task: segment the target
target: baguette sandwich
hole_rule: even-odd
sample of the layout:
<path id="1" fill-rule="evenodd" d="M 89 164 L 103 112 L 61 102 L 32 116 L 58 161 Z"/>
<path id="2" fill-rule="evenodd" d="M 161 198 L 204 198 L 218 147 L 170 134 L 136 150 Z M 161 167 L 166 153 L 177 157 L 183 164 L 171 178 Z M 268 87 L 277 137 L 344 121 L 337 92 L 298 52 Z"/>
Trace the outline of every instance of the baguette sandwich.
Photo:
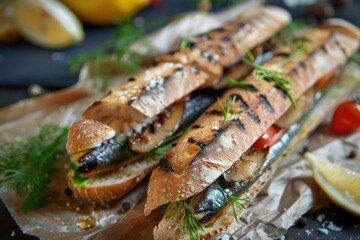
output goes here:
<path id="1" fill-rule="evenodd" d="M 68 175 L 68 183 L 76 197 L 97 202 L 112 200 L 121 197 L 132 189 L 158 165 L 161 153 L 171 145 L 171 141 L 178 135 L 179 129 L 183 128 L 203 111 L 215 98 L 209 96 L 208 89 L 199 93 L 195 93 L 190 101 L 184 102 L 185 97 L 197 89 L 208 87 L 216 88 L 217 84 L 224 78 L 224 73 L 238 64 L 245 57 L 247 48 L 254 49 L 265 42 L 289 22 L 290 18 L 289 14 L 280 8 L 270 7 L 262 7 L 225 23 L 222 27 L 192 38 L 186 48 L 176 48 L 170 54 L 157 58 L 155 65 L 131 77 L 126 84 L 113 89 L 86 109 L 83 114 L 84 119 L 74 123 L 70 129 L 66 147 L 71 159 L 71 169 Z"/>
<path id="2" fill-rule="evenodd" d="M 152 172 L 149 183 L 145 208 L 146 215 L 160 206 L 167 204 L 164 216 L 153 232 L 155 239 L 211 239 L 222 234 L 237 218 L 245 206 L 251 202 L 269 177 L 275 165 L 300 123 L 302 118 L 322 93 L 318 86 L 327 85 L 343 68 L 349 58 L 359 47 L 360 31 L 348 23 L 338 21 L 306 30 L 302 35 L 294 39 L 293 43 L 274 51 L 273 56 L 261 66 L 253 62 L 251 54 L 243 61 L 255 69 L 243 82 L 248 87 L 229 89 L 194 122 L 188 131 L 178 138 L 169 150 L 160 160 L 160 164 Z M 325 113 L 316 121 L 319 123 Z"/>

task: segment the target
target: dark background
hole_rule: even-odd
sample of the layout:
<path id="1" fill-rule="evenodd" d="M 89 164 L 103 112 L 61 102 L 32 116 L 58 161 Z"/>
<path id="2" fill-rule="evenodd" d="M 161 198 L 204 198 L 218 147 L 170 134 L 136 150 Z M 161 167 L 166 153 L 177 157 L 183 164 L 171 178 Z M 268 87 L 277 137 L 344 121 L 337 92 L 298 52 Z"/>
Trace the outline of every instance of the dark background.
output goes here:
<path id="1" fill-rule="evenodd" d="M 0 107 L 6 106 L 22 99 L 29 98 L 28 89 L 31 84 L 38 84 L 44 88 L 47 93 L 53 91 L 67 87 L 77 82 L 78 73 L 70 71 L 67 65 L 67 60 L 71 57 L 77 54 L 95 49 L 98 45 L 111 37 L 116 26 L 95 27 L 84 25 L 86 37 L 81 44 L 57 51 L 41 49 L 30 44 L 22 40 L 16 43 L 10 44 L 0 44 Z M 300 219 L 285 235 L 286 239 L 351 239 L 360 239 L 360 218 L 350 214 L 339 208 L 331 204 L 330 205 L 316 212 L 307 214 Z M 167 18 L 190 10 L 194 10 L 197 7 L 189 1 L 185 0 L 162 0 L 158 5 L 152 6 L 141 11 L 136 15 L 145 18 L 145 23 L 159 19 Z M 0 239 L 37 239 L 28 235 L 23 235 L 11 217 L 1 200 L 0 203 Z M 348 3 L 341 7 L 331 5 L 335 11 L 335 17 L 343 18 L 360 27 L 360 0 L 340 0 Z M 288 8 L 281 0 L 268 0 L 267 4 L 277 5 L 285 8 L 291 12 L 293 18 L 306 18 L 316 22 L 314 11 L 310 12 L 308 7 L 304 6 L 297 7 L 293 9 Z M 329 235 L 320 234 L 317 229 L 323 227 L 315 219 L 320 213 L 324 213 L 326 222 L 332 221 L 338 226 L 342 226 L 343 230 L 339 232 L 330 231 Z M 228 1 L 223 1 L 223 3 L 213 6 L 213 12 L 229 5 Z M 321 9 L 314 10 L 316 14 L 321 15 Z M 312 231 L 308 236 L 305 230 Z M 59 55 L 61 59 L 56 59 Z"/>

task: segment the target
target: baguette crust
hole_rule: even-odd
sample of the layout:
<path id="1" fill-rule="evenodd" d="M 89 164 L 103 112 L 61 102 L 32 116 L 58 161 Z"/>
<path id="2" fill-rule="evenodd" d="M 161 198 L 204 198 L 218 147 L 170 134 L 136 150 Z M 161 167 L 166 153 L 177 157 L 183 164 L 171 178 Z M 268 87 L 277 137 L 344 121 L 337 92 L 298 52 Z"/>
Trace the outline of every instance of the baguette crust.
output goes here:
<path id="1" fill-rule="evenodd" d="M 92 104 L 83 114 L 84 119 L 93 119 L 103 123 L 111 127 L 116 131 L 125 133 L 129 130 L 135 128 L 146 120 L 158 114 L 165 108 L 177 100 L 193 91 L 205 82 L 207 78 L 206 74 L 195 67 L 171 63 L 161 63 L 156 66 L 140 73 L 129 79 L 128 83 L 112 90 L 98 101 Z"/>
<path id="2" fill-rule="evenodd" d="M 115 131 L 108 126 L 96 121 L 92 120 L 82 120 L 73 124 L 69 131 L 67 140 L 66 147 L 67 152 L 71 155 L 78 153 L 87 152 L 85 151 L 100 146 L 102 142 L 111 138 L 115 137 Z"/>
<path id="3" fill-rule="evenodd" d="M 245 81 L 255 87 L 256 92 L 252 92 L 241 89 L 231 89 L 226 92 L 221 99 L 225 106 L 225 100 L 236 96 L 237 100 L 232 106 L 230 111 L 233 115 L 233 120 L 224 123 L 224 117 L 218 103 L 213 104 L 194 124 L 200 127 L 187 132 L 177 140 L 177 145 L 170 149 L 160 162 L 160 166 L 153 171 L 148 188 L 148 196 L 145 208 L 145 215 L 158 206 L 169 202 L 173 202 L 188 198 L 202 191 L 235 163 L 246 150 L 282 115 L 287 111 L 291 104 L 287 96 L 271 83 L 256 80 L 254 76 L 250 74 Z M 301 55 L 284 66 L 280 69 L 284 76 L 291 81 L 289 86 L 295 98 L 299 97 L 319 79 L 327 73 L 345 63 L 349 55 L 358 48 L 359 42 L 344 35 L 327 30 L 311 29 L 304 36 L 308 41 L 305 51 Z M 273 68 L 284 58 L 275 56 L 265 64 L 268 68 Z M 291 50 L 287 47 L 279 50 L 280 56 L 284 53 L 291 54 Z"/>
<path id="4" fill-rule="evenodd" d="M 150 173 L 152 169 L 158 165 L 158 159 L 145 159 L 121 167 L 111 173 L 107 173 L 98 175 L 92 177 L 88 183 L 81 187 L 74 187 L 73 182 L 73 171 L 69 171 L 67 178 L 68 184 L 70 188 L 73 192 L 75 197 L 83 199 L 88 201 L 95 202 L 103 202 L 108 201 L 122 197 L 136 187 L 140 181 L 146 177 Z"/>
<path id="5" fill-rule="evenodd" d="M 198 67 L 209 75 L 209 78 L 202 87 L 212 87 L 221 77 L 225 69 L 237 63 L 245 54 L 244 46 L 251 49 L 259 45 L 264 42 L 276 32 L 283 27 L 290 21 L 291 17 L 285 10 L 274 7 L 265 7 L 252 11 L 243 18 L 238 18 L 226 23 L 220 28 L 193 38 L 190 47 L 182 50 L 178 48 L 171 54 L 159 57 L 156 61 L 163 61 L 176 62 L 184 64 L 190 64 Z"/>
<path id="6" fill-rule="evenodd" d="M 183 228 L 183 212 L 182 212 L 174 216 L 169 216 L 165 215 L 159 223 L 154 229 L 153 234 L 155 240 L 189 239 L 189 236 L 185 232 Z M 217 216 L 215 221 L 209 226 L 203 226 L 204 230 L 201 233 L 200 239 L 214 239 L 218 235 L 223 234 L 230 226 L 235 220 L 233 209 L 232 209 L 229 204 L 223 208 L 221 213 Z M 244 193 L 238 197 L 243 198 L 248 198 L 249 200 L 243 204 L 245 208 L 248 206 L 261 190 L 272 174 L 274 172 L 275 168 L 270 168 Z M 236 208 L 236 212 L 238 216 L 242 213 L 244 209 Z"/>

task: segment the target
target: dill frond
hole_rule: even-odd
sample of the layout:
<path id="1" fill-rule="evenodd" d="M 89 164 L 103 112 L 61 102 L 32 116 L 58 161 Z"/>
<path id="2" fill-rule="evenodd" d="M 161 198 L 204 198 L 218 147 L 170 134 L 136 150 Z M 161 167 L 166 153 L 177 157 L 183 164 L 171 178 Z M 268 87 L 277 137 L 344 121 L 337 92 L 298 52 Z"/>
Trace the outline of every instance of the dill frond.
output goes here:
<path id="1" fill-rule="evenodd" d="M 228 87 L 230 88 L 234 87 L 235 88 L 241 88 L 247 90 L 252 90 L 253 88 L 254 87 L 250 84 L 245 82 L 234 80 L 236 79 L 231 78 L 227 78 L 226 80 L 228 83 Z"/>
<path id="2" fill-rule="evenodd" d="M 233 114 L 231 114 L 231 109 L 233 105 L 235 102 L 235 98 L 232 98 L 229 102 L 229 99 L 226 99 L 225 103 L 225 107 L 222 103 L 221 99 L 218 96 L 217 100 L 220 107 L 222 111 L 224 119 L 223 122 L 225 123 L 230 120 L 233 116 Z"/>
<path id="3" fill-rule="evenodd" d="M 51 180 L 51 176 L 55 171 L 55 160 L 60 152 L 64 149 L 68 128 L 49 125 L 42 128 L 38 135 L 27 138 L 23 140 L 6 143 L 0 146 L 0 188 L 5 188 L 17 191 L 20 195 L 24 197 L 24 200 L 21 206 L 21 210 L 25 213 L 32 209 L 42 207 L 47 201 L 45 191 L 48 184 Z"/>
<path id="4" fill-rule="evenodd" d="M 238 218 L 237 211 L 236 213 L 236 208 L 241 209 L 245 209 L 245 207 L 243 204 L 244 202 L 248 202 L 250 200 L 247 198 L 240 198 L 236 196 L 231 194 L 223 188 L 221 186 L 218 182 L 216 182 L 219 188 L 227 202 L 231 204 L 232 206 L 233 214 L 235 218 L 237 223 L 239 223 Z"/>
<path id="5" fill-rule="evenodd" d="M 169 214 L 174 217 L 178 213 L 183 210 L 184 211 L 183 220 L 183 228 L 185 232 L 189 235 L 190 239 L 191 240 L 200 240 L 200 231 L 204 230 L 202 226 L 197 219 L 193 213 L 190 207 L 192 203 L 193 199 L 194 198 L 189 198 L 191 199 L 186 199 L 171 203 L 166 207 L 165 212 Z"/>
<path id="6" fill-rule="evenodd" d="M 189 48 L 190 44 L 190 42 L 188 38 L 184 38 L 181 42 L 180 45 L 180 49 L 183 50 Z"/>
<path id="7" fill-rule="evenodd" d="M 269 82 L 274 82 L 274 84 L 285 92 L 289 98 L 290 101 L 293 107 L 296 108 L 296 101 L 294 96 L 289 86 L 289 80 L 286 79 L 282 77 L 282 73 L 278 71 L 274 70 L 267 69 L 266 67 L 259 65 L 247 59 L 243 59 L 242 61 L 248 65 L 253 67 L 254 68 L 253 75 L 257 80 L 265 81 L 266 82 L 271 81 Z"/>

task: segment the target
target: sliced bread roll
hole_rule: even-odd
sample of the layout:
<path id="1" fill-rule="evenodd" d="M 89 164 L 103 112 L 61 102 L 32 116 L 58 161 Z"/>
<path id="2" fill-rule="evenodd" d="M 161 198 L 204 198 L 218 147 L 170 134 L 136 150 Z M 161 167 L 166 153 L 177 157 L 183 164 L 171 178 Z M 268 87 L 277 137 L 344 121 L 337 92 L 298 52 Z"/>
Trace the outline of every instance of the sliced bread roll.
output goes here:
<path id="1" fill-rule="evenodd" d="M 168 62 L 166 63 L 161 63 L 156 66 L 142 72 L 129 79 L 129 83 L 113 89 L 98 101 L 94 102 L 90 107 L 86 109 L 82 116 L 86 119 L 93 119 L 109 126 L 117 132 L 126 132 L 137 127 L 147 120 L 155 116 L 172 103 L 195 90 L 206 81 L 207 75 L 196 67 L 188 66 Z"/>
<path id="2" fill-rule="evenodd" d="M 119 198 L 127 193 L 137 186 L 139 182 L 143 179 L 150 173 L 152 169 L 158 165 L 158 159 L 146 158 L 120 167 L 114 170 L 110 173 L 106 173 L 93 176 L 90 179 L 86 184 L 80 187 L 74 187 L 73 178 L 74 172 L 71 170 L 68 174 L 67 180 L 70 188 L 73 192 L 75 197 L 87 200 L 93 202 L 104 202 Z"/>

